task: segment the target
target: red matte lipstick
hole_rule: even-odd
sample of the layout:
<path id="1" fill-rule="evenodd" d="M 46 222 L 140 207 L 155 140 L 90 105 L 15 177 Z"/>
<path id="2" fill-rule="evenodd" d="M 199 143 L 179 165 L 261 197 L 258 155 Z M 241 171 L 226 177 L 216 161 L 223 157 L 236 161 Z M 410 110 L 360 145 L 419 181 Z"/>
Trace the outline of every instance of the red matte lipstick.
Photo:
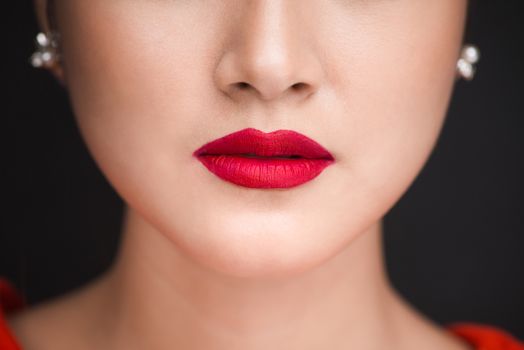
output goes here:
<path id="1" fill-rule="evenodd" d="M 252 128 L 248 128 L 230 134 L 210 142 L 197 149 L 193 154 L 208 170 L 223 180 L 242 186 L 252 188 L 289 188 L 300 185 L 317 177 L 326 167 L 335 162 L 334 158 L 328 151 L 315 141 L 300 133 L 290 130 L 279 130 L 268 133 Z"/>

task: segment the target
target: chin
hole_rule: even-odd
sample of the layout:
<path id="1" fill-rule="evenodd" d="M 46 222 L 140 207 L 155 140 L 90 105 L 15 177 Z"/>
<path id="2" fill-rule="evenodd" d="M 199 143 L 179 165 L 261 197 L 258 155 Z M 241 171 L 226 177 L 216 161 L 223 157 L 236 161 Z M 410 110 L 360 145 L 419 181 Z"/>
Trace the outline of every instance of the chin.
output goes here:
<path id="1" fill-rule="evenodd" d="M 356 234 L 351 234 L 351 230 L 337 231 L 325 226 L 319 228 L 319 223 L 325 222 L 320 218 L 312 217 L 308 220 L 299 216 L 288 213 L 249 213 L 229 215 L 220 212 L 215 216 L 210 216 L 191 225 L 191 228 L 174 228 L 161 231 L 180 251 L 186 258 L 207 270 L 231 277 L 247 279 L 267 279 L 288 278 L 312 270 L 334 256 L 350 243 L 348 242 L 355 238 Z M 327 236 L 326 231 L 334 233 Z"/>

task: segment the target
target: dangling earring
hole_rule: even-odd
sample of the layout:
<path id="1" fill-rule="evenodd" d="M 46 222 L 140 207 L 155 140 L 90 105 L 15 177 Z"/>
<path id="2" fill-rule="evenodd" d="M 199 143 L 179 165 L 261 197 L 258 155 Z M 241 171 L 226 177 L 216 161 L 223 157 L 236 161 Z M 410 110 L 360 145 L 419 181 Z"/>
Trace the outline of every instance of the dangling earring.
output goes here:
<path id="1" fill-rule="evenodd" d="M 471 44 L 467 44 L 462 47 L 461 55 L 457 62 L 457 66 L 456 67 L 458 75 L 466 80 L 470 81 L 474 78 L 476 71 L 475 64 L 479 61 L 480 57 L 480 53 L 479 49 L 475 46 Z"/>
<path id="2" fill-rule="evenodd" d="M 46 34 L 42 32 L 38 33 L 35 40 L 36 50 L 32 55 L 29 61 L 33 67 L 38 68 L 48 68 L 52 66 L 58 62 L 60 57 L 59 58 L 58 47 L 59 33 L 55 31 L 51 31 Z"/>

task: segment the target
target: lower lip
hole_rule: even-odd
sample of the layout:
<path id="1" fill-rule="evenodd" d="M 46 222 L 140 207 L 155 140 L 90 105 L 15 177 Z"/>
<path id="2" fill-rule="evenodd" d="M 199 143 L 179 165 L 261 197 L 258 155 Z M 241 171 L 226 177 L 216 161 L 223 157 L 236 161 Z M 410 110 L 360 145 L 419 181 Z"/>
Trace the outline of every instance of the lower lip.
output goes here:
<path id="1" fill-rule="evenodd" d="M 197 158 L 206 166 L 206 168 L 217 176 L 226 181 L 242 186 L 252 188 L 289 188 L 297 186 L 312 180 L 316 177 L 328 166 L 335 161 L 330 159 L 282 158 L 252 158 L 235 155 L 202 155 Z"/>

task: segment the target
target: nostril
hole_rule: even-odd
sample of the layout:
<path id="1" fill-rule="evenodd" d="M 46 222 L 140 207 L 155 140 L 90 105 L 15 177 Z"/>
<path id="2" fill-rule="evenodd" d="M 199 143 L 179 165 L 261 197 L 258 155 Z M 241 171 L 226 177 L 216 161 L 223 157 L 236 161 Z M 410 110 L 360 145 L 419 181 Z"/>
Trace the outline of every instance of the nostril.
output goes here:
<path id="1" fill-rule="evenodd" d="M 243 90 L 249 88 L 250 85 L 248 83 L 244 82 L 241 82 L 237 83 L 238 88 Z"/>
<path id="2" fill-rule="evenodd" d="M 296 83 L 291 86 L 294 90 L 302 90 L 306 88 L 306 84 L 302 83 Z"/>

